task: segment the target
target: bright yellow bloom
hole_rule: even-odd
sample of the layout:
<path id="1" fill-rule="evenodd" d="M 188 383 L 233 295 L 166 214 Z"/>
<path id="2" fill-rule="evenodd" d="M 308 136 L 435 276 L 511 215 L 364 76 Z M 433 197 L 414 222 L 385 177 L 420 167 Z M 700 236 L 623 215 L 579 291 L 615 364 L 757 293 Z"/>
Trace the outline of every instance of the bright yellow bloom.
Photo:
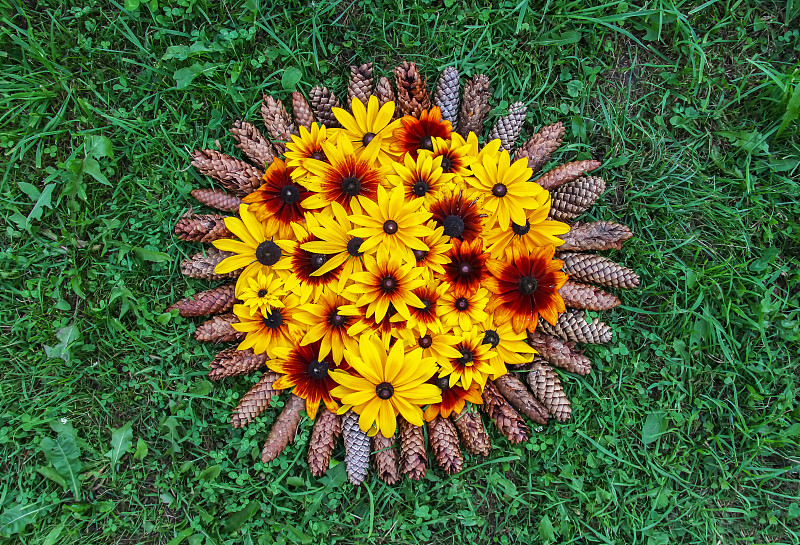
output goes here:
<path id="1" fill-rule="evenodd" d="M 489 292 L 484 288 L 480 288 L 473 293 L 460 296 L 456 295 L 452 290 L 445 292 L 439 300 L 437 306 L 437 313 L 440 317 L 445 328 L 459 327 L 465 331 L 471 330 L 475 324 L 483 323 L 487 316 L 485 309 L 489 299 Z"/>
<path id="2" fill-rule="evenodd" d="M 459 338 L 453 334 L 451 330 L 441 333 L 430 330 L 426 331 L 424 335 L 418 337 L 418 331 L 410 329 L 406 329 L 399 332 L 398 336 L 406 342 L 407 347 L 412 348 L 416 346 L 422 349 L 422 353 L 424 357 L 432 357 L 439 366 L 451 358 L 457 358 L 462 355 L 455 347 L 458 342 Z"/>
<path id="3" fill-rule="evenodd" d="M 477 152 L 477 140 L 474 141 L 475 147 L 473 153 L 473 146 L 467 143 L 460 134 L 453 132 L 450 140 L 439 138 L 433 138 L 433 150 L 419 150 L 420 156 L 428 156 L 436 158 L 441 157 L 442 159 L 441 166 L 444 173 L 453 173 L 460 177 L 468 177 L 472 174 L 468 167 L 476 160 Z"/>
<path id="4" fill-rule="evenodd" d="M 311 276 L 318 276 L 329 272 L 343 265 L 336 292 L 341 292 L 353 273 L 361 272 L 363 268 L 363 253 L 360 249 L 363 239 L 347 234 L 354 228 L 344 207 L 337 202 L 333 202 L 331 206 L 331 215 L 321 214 L 317 216 L 318 225 L 309 225 L 308 229 L 318 239 L 301 245 L 302 248 L 314 253 L 324 254 L 328 256 L 327 262 L 315 271 Z"/>
<path id="5" fill-rule="evenodd" d="M 274 308 L 267 313 L 257 309 L 255 313 L 251 313 L 251 309 L 241 304 L 234 305 L 233 312 L 240 321 L 231 325 L 235 330 L 246 333 L 246 338 L 237 346 L 239 350 L 253 349 L 255 353 L 266 353 L 270 358 L 274 358 L 274 349 L 280 347 L 287 347 L 294 346 L 298 337 L 303 333 L 295 317 L 295 313 L 298 300 L 296 296 L 290 294 L 284 301 L 284 306 L 280 308 Z"/>
<path id="6" fill-rule="evenodd" d="M 299 292 L 301 304 L 305 304 L 313 295 L 313 302 L 317 302 L 322 294 L 326 287 L 332 288 L 338 285 L 342 269 L 341 265 L 330 268 L 320 275 L 320 271 L 334 255 L 313 252 L 307 249 L 307 244 L 317 240 L 318 238 L 308 231 L 320 229 L 320 220 L 325 218 L 325 214 L 316 214 L 306 213 L 306 226 L 295 223 L 290 224 L 298 241 L 289 246 L 292 256 L 291 269 L 295 277 L 299 279 Z"/>
<path id="7" fill-rule="evenodd" d="M 416 266 L 424 268 L 429 272 L 443 274 L 444 270 L 443 265 L 449 261 L 447 254 L 452 248 L 451 237 L 444 235 L 444 226 L 437 226 L 435 221 L 431 220 L 427 224 L 432 233 L 422 238 L 422 242 L 429 248 L 427 251 L 419 250 L 413 250 Z"/>
<path id="8" fill-rule="evenodd" d="M 532 252 L 539 247 L 551 245 L 559 246 L 564 242 L 555 235 L 567 234 L 570 229 L 568 224 L 547 219 L 550 213 L 551 203 L 549 192 L 537 184 L 531 182 L 530 186 L 537 188 L 533 197 L 537 200 L 538 206 L 526 212 L 526 224 L 517 224 L 512 222 L 510 229 L 503 230 L 498 228 L 490 229 L 485 238 L 488 252 L 493 259 L 510 258 L 513 251 Z"/>
<path id="9" fill-rule="evenodd" d="M 281 279 L 272 273 L 266 273 L 259 269 L 255 275 L 241 277 L 236 281 L 235 294 L 237 298 L 243 301 L 244 306 L 249 308 L 252 315 L 259 309 L 264 315 L 274 308 L 284 308 L 282 299 L 291 292 L 296 284 L 293 276 L 286 279 L 290 284 L 288 289 Z"/>
<path id="10" fill-rule="evenodd" d="M 506 371 L 505 365 L 519 365 L 530 361 L 537 352 L 527 342 L 527 330 L 515 332 L 510 321 L 503 322 L 496 320 L 494 314 L 489 314 L 486 320 L 477 328 L 478 332 L 483 334 L 483 343 L 491 346 L 495 352 L 494 360 L 490 362 L 494 369 L 501 370 L 504 375 Z M 493 380 L 501 375 L 492 374 L 489 378 Z"/>
<path id="11" fill-rule="evenodd" d="M 350 301 L 332 291 L 327 290 L 321 297 L 317 303 L 308 303 L 300 307 L 296 319 L 310 327 L 299 344 L 303 346 L 320 341 L 319 355 L 322 359 L 332 352 L 334 362 L 338 364 L 343 360 L 345 350 L 353 351 L 357 349 L 358 339 L 357 335 L 367 327 L 361 318 L 361 313 Z M 352 327 L 352 332 L 347 330 Z"/>
<path id="12" fill-rule="evenodd" d="M 420 202 L 427 206 L 436 200 L 444 189 L 452 187 L 455 174 L 445 174 L 441 166 L 444 157 L 436 157 L 420 154 L 415 161 L 410 154 L 404 154 L 403 163 L 397 162 L 392 164 L 396 173 L 388 176 L 388 180 L 393 186 L 402 188 L 406 202 L 415 202 L 418 207 Z"/>
<path id="13" fill-rule="evenodd" d="M 310 131 L 303 126 L 299 126 L 299 137 L 295 135 L 291 135 L 291 142 L 286 143 L 286 166 L 295 168 L 291 174 L 293 179 L 304 178 L 308 173 L 306 166 L 306 162 L 312 159 L 322 161 L 327 161 L 323 146 L 324 143 L 333 139 L 331 137 L 335 132 L 318 123 L 312 123 Z"/>
<path id="14" fill-rule="evenodd" d="M 368 146 L 377 136 L 380 140 L 377 161 L 384 166 L 395 161 L 395 155 L 389 152 L 393 139 L 392 132 L 400 124 L 399 120 L 393 122 L 392 118 L 394 114 L 395 104 L 390 101 L 381 106 L 377 98 L 373 95 L 369 99 L 367 107 L 360 100 L 354 99 L 351 106 L 352 114 L 343 108 L 333 108 L 333 113 L 343 128 L 337 134 L 336 139 L 345 139 L 352 143 L 354 152 Z"/>
<path id="15" fill-rule="evenodd" d="M 469 331 L 463 332 L 459 330 L 454 331 L 458 339 L 454 347 L 459 353 L 458 357 L 450 358 L 441 364 L 440 377 L 449 376 L 449 386 L 452 387 L 458 383 L 465 389 L 469 389 L 473 381 L 477 381 L 482 390 L 490 376 L 505 374 L 505 365 L 501 360 L 498 366 L 497 362 L 496 353 L 489 344 L 484 344 L 484 336 L 477 327 Z"/>

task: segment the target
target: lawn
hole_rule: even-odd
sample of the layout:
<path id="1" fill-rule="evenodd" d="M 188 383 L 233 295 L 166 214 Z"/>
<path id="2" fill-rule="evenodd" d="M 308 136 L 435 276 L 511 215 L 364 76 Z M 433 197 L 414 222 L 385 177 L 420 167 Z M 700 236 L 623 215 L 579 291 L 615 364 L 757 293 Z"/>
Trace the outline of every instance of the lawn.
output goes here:
<path id="1" fill-rule="evenodd" d="M 0 400 L 0 541 L 29 544 L 104 543 L 540 543 L 665 544 L 800 543 L 800 412 L 798 408 L 800 175 L 800 7 L 796 2 L 610 3 L 449 0 L 298 2 L 182 0 L 0 0 L 0 279 Z M 297 84 L 304 92 L 320 81 L 344 95 L 349 65 L 372 61 L 382 76 L 403 60 L 416 61 L 432 83 L 443 66 L 455 65 L 464 75 L 489 74 L 494 98 L 489 124 L 518 99 L 528 104 L 527 131 L 561 120 L 569 129 L 555 160 L 599 158 L 609 188 L 588 217 L 627 223 L 637 236 L 609 256 L 635 269 L 643 279 L 639 290 L 620 293 L 624 305 L 603 315 L 615 332 L 612 344 L 588 350 L 596 369 L 586 377 L 563 375 L 575 411 L 569 424 L 550 423 L 523 446 L 514 446 L 492 429 L 493 455 L 487 460 L 468 457 L 463 473 L 449 478 L 434 468 L 421 483 L 349 485 L 341 462 L 317 481 L 305 466 L 305 446 L 312 424 L 304 417 L 297 441 L 276 461 L 263 466 L 258 453 L 276 412 L 267 412 L 243 431 L 229 428 L 230 411 L 257 376 L 209 382 L 208 363 L 219 348 L 199 344 L 189 334 L 198 322 L 164 312 L 172 302 L 209 286 L 180 276 L 179 259 L 198 250 L 171 234 L 177 218 L 194 202 L 188 192 L 210 183 L 189 166 L 189 150 L 208 147 L 235 152 L 227 130 L 234 118 L 256 119 L 262 93 L 286 99 Z"/>

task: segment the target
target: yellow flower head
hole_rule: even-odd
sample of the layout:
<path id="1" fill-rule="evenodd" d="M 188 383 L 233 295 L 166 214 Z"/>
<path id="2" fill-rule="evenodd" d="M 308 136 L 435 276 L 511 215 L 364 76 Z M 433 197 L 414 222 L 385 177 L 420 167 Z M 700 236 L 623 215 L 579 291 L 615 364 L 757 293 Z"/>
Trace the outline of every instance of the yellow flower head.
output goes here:
<path id="1" fill-rule="evenodd" d="M 416 206 L 420 206 L 418 199 L 426 206 L 435 201 L 443 190 L 452 186 L 456 174 L 445 174 L 442 168 L 443 156 L 436 157 L 420 154 L 415 161 L 410 154 L 404 154 L 403 163 L 392 163 L 396 174 L 388 176 L 388 181 L 396 187 L 402 187 L 406 202 L 416 202 Z"/>
<path id="2" fill-rule="evenodd" d="M 295 169 L 291 172 L 292 178 L 297 179 L 305 177 L 309 172 L 306 168 L 306 162 L 313 159 L 319 161 L 328 162 L 323 148 L 323 144 L 331 139 L 332 131 L 319 123 L 312 123 L 310 131 L 303 126 L 299 126 L 299 136 L 291 135 L 291 142 L 286 143 L 286 165 Z"/>
<path id="3" fill-rule="evenodd" d="M 289 287 L 274 273 L 266 273 L 259 269 L 255 275 L 240 277 L 236 284 L 235 291 L 236 297 L 243 301 L 244 306 L 250 308 L 253 315 L 258 309 L 263 313 L 267 313 L 274 308 L 284 308 L 282 299 L 289 293 L 296 284 L 293 277 L 288 277 Z"/>
<path id="4" fill-rule="evenodd" d="M 233 311 L 240 322 L 231 324 L 235 330 L 246 333 L 246 338 L 237 346 L 239 350 L 253 349 L 255 353 L 266 353 L 270 358 L 274 357 L 274 349 L 280 347 L 289 347 L 296 344 L 296 340 L 301 333 L 301 328 L 295 317 L 298 300 L 296 296 L 290 295 L 285 298 L 283 307 L 275 308 L 267 312 L 263 312 L 259 309 L 252 313 L 250 308 L 241 304 L 234 305 Z"/>
<path id="5" fill-rule="evenodd" d="M 496 320 L 494 314 L 489 314 L 486 320 L 477 328 L 478 332 L 483 334 L 483 343 L 489 345 L 495 352 L 494 360 L 490 362 L 493 367 L 505 374 L 505 365 L 519 365 L 530 361 L 537 352 L 527 342 L 527 330 L 515 332 L 510 321 L 505 321 Z M 500 375 L 492 374 L 489 379 L 495 380 Z"/>
<path id="6" fill-rule="evenodd" d="M 499 365 L 493 364 L 496 359 L 496 353 L 489 344 L 484 344 L 484 337 L 478 329 L 474 328 L 473 330 L 464 332 L 456 329 L 457 342 L 454 347 L 459 353 L 459 357 L 452 357 L 441 363 L 440 377 L 449 376 L 449 386 L 453 388 L 457 383 L 468 390 L 474 381 L 478 383 L 482 389 L 489 377 L 505 373 L 505 366 L 501 361 Z"/>
<path id="7" fill-rule="evenodd" d="M 477 140 L 475 140 L 475 152 L 472 148 L 462 136 L 454 132 L 451 136 L 450 140 L 439 138 L 433 138 L 433 151 L 424 150 L 420 150 L 420 155 L 436 158 L 442 157 L 440 165 L 444 173 L 451 173 L 461 177 L 468 177 L 472 174 L 468 167 L 476 160 L 477 152 Z"/>
<path id="8" fill-rule="evenodd" d="M 458 295 L 452 290 L 445 292 L 439 300 L 437 306 L 437 313 L 440 317 L 445 328 L 459 327 L 465 331 L 471 330 L 474 324 L 482 323 L 488 317 L 485 309 L 489 299 L 489 291 L 484 288 L 480 288 L 473 293 Z"/>
<path id="9" fill-rule="evenodd" d="M 366 328 L 359 311 L 350 301 L 328 289 L 321 297 L 317 303 L 308 303 L 300 307 L 296 315 L 298 321 L 306 324 L 309 328 L 300 343 L 301 347 L 316 342 L 320 343 L 319 353 L 322 358 L 332 354 L 334 362 L 338 364 L 342 361 L 346 350 L 351 352 L 357 350 L 357 335 Z"/>
<path id="10" fill-rule="evenodd" d="M 392 133 L 399 124 L 399 120 L 392 122 L 395 106 L 394 102 L 387 102 L 381 107 L 377 98 L 373 95 L 369 99 L 366 106 L 358 99 L 354 98 L 351 105 L 352 114 L 341 108 L 333 108 L 333 112 L 337 120 L 343 127 L 336 135 L 337 139 L 347 139 L 352 145 L 355 152 L 366 147 L 377 137 L 380 142 L 376 160 L 383 166 L 393 162 L 396 156 L 389 152 L 393 139 Z"/>

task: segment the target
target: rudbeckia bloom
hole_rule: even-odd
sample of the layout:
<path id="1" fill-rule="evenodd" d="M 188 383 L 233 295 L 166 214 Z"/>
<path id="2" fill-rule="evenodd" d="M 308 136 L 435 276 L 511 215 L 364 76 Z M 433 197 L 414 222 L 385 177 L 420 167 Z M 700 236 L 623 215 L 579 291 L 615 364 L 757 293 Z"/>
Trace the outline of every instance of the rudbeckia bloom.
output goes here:
<path id="1" fill-rule="evenodd" d="M 479 198 L 467 195 L 464 191 L 454 191 L 443 195 L 430 205 L 429 209 L 436 224 L 444 228 L 444 235 L 470 242 L 481 235 L 483 228 L 483 219 L 485 215 L 478 202 Z"/>
<path id="2" fill-rule="evenodd" d="M 293 168 L 291 174 L 293 178 L 297 179 L 305 177 L 309 171 L 304 167 L 308 160 L 328 161 L 323 148 L 323 144 L 331 139 L 331 130 L 318 123 L 312 123 L 310 131 L 303 126 L 299 126 L 299 137 L 295 135 L 291 135 L 291 142 L 286 143 L 287 150 L 285 154 L 287 166 Z"/>
<path id="3" fill-rule="evenodd" d="M 431 220 L 426 225 L 431 229 L 431 233 L 422 239 L 423 243 L 430 249 L 426 250 L 413 250 L 414 258 L 417 266 L 425 269 L 429 272 L 444 274 L 443 264 L 448 261 L 446 254 L 452 247 L 451 241 L 450 237 L 444 235 L 444 228 L 441 226 L 437 226 L 435 222 Z"/>
<path id="4" fill-rule="evenodd" d="M 495 322 L 511 321 L 513 327 L 516 332 L 535 329 L 540 315 L 549 323 L 555 324 L 559 314 L 566 311 L 563 299 L 558 291 L 566 282 L 568 278 L 562 270 L 564 261 L 553 259 L 555 246 L 545 246 L 531 253 L 514 251 L 509 261 L 487 260 L 487 267 L 492 275 L 484 283 L 495 295 L 488 310 L 495 313 Z"/>
<path id="5" fill-rule="evenodd" d="M 231 324 L 235 330 L 246 333 L 246 338 L 237 346 L 238 350 L 253 349 L 255 353 L 266 353 L 272 359 L 275 348 L 284 347 L 290 347 L 296 344 L 296 339 L 300 333 L 300 327 L 295 318 L 295 309 L 298 303 L 297 297 L 289 294 L 284 301 L 284 306 L 280 308 L 274 308 L 268 312 L 263 312 L 259 310 L 251 314 L 250 308 L 240 304 L 234 305 L 233 311 L 240 322 Z"/>
<path id="6" fill-rule="evenodd" d="M 433 151 L 423 150 L 419 151 L 420 156 L 428 156 L 442 159 L 440 165 L 444 173 L 451 173 L 463 177 L 471 176 L 472 174 L 468 167 L 475 161 L 475 156 L 471 152 L 471 148 L 460 134 L 453 132 L 449 140 L 441 138 L 433 138 Z"/>
<path id="7" fill-rule="evenodd" d="M 489 301 L 489 292 L 484 288 L 480 288 L 473 293 L 462 295 L 457 295 L 452 291 L 445 292 L 439 300 L 437 307 L 437 312 L 445 328 L 452 328 L 457 326 L 466 331 L 472 329 L 474 324 L 481 323 L 486 319 L 486 314 L 485 310 L 486 306 Z"/>
<path id="8" fill-rule="evenodd" d="M 460 414 L 464 408 L 466 400 L 478 405 L 483 403 L 480 386 L 477 381 L 473 381 L 469 388 L 465 389 L 458 385 L 452 386 L 449 385 L 449 376 L 436 378 L 434 382 L 442 391 L 442 402 L 431 404 L 424 412 L 424 417 L 426 421 L 430 421 L 439 416 L 443 418 L 449 418 L 451 414 Z"/>
<path id="9" fill-rule="evenodd" d="M 470 331 L 462 332 L 456 331 L 458 340 L 454 347 L 459 352 L 460 356 L 449 358 L 441 364 L 442 368 L 439 372 L 439 377 L 448 377 L 450 388 L 459 383 L 464 389 L 469 389 L 474 382 L 478 383 L 482 390 L 490 375 L 505 374 L 505 367 L 491 364 L 495 360 L 496 352 L 487 344 L 483 344 L 483 335 L 475 328 Z"/>
<path id="10" fill-rule="evenodd" d="M 290 223 L 302 220 L 304 210 L 300 203 L 311 195 L 304 187 L 293 181 L 290 175 L 290 171 L 282 160 L 276 158 L 269 167 L 263 177 L 264 183 L 256 190 L 242 199 L 244 203 L 250 204 L 249 210 L 255 214 L 258 220 L 266 226 L 268 233 L 276 234 L 283 239 L 291 237 Z"/>
<path id="11" fill-rule="evenodd" d="M 308 303 L 299 307 L 296 317 L 298 321 L 306 324 L 309 328 L 299 344 L 303 346 L 313 343 L 319 343 L 319 357 L 324 358 L 331 354 L 334 362 L 339 363 L 343 360 L 345 350 L 353 351 L 357 349 L 357 335 L 366 328 L 359 311 L 350 301 L 332 291 L 325 291 L 317 303 Z"/>
<path id="12" fill-rule="evenodd" d="M 395 186 L 402 187 L 406 202 L 416 202 L 419 198 L 426 206 L 431 203 L 440 195 L 444 188 L 452 184 L 455 174 L 445 174 L 441 167 L 443 157 L 419 156 L 414 160 L 408 153 L 403 156 L 403 163 L 392 163 L 396 174 L 388 176 L 388 181 Z"/>
<path id="13" fill-rule="evenodd" d="M 469 294 L 477 290 L 480 284 L 489 274 L 485 266 L 486 256 L 483 251 L 483 240 L 477 237 L 471 243 L 453 239 L 453 247 L 448 254 L 449 261 L 443 265 L 444 271 L 443 279 L 451 284 L 454 294 L 459 296 Z"/>
<path id="14" fill-rule="evenodd" d="M 421 350 L 405 351 L 405 344 L 399 340 L 388 351 L 380 340 L 369 338 L 360 343 L 360 354 L 351 356 L 349 363 L 358 376 L 342 371 L 335 371 L 330 375 L 339 385 L 332 390 L 332 394 L 341 401 L 342 407 L 337 411 L 341 414 L 351 409 L 359 415 L 359 426 L 362 431 L 373 434 L 380 433 L 389 439 L 396 432 L 398 414 L 413 425 L 420 426 L 424 424 L 422 406 L 441 401 L 441 392 L 437 386 L 425 382 L 437 372 L 433 359 L 423 357 Z"/>
<path id="15" fill-rule="evenodd" d="M 494 315 L 490 314 L 478 330 L 483 332 L 483 343 L 490 345 L 496 353 L 496 361 L 490 362 L 499 368 L 505 369 L 504 365 L 518 365 L 531 361 L 537 351 L 527 343 L 527 331 L 515 332 L 510 322 L 499 322 L 495 320 Z M 490 376 L 491 381 L 499 377 Z"/>
<path id="16" fill-rule="evenodd" d="M 437 304 L 439 299 L 450 286 L 445 283 L 440 284 L 436 283 L 432 285 L 430 283 L 412 291 L 420 300 L 424 305 L 421 307 L 409 307 L 410 313 L 410 317 L 408 320 L 408 327 L 415 329 L 420 335 L 424 335 L 429 329 L 436 332 L 441 332 L 442 328 L 441 321 L 436 311 Z"/>
<path id="17" fill-rule="evenodd" d="M 563 244 L 563 241 L 556 236 L 567 233 L 571 230 L 568 224 L 547 219 L 550 212 L 550 197 L 548 191 L 541 189 L 541 193 L 534 196 L 541 205 L 526 212 L 527 220 L 525 224 L 517 224 L 512 222 L 511 228 L 506 230 L 496 229 L 490 230 L 486 237 L 487 251 L 493 259 L 500 259 L 509 256 L 514 250 L 518 250 L 522 253 L 531 252 L 542 246 Z M 536 186 L 539 184 L 530 184 Z"/>
<path id="18" fill-rule="evenodd" d="M 460 357 L 460 353 L 455 347 L 459 339 L 449 330 L 444 333 L 436 332 L 430 329 L 420 336 L 418 331 L 407 329 L 399 332 L 399 337 L 405 341 L 408 349 L 419 347 L 422 351 L 423 357 L 428 357 L 433 358 L 439 366 L 450 358 L 456 357 Z"/>
<path id="19" fill-rule="evenodd" d="M 401 125 L 393 131 L 395 141 L 391 147 L 391 151 L 399 157 L 404 153 L 408 153 L 416 160 L 418 150 L 422 149 L 432 151 L 434 138 L 450 139 L 452 128 L 451 122 L 441 119 L 441 111 L 439 107 L 434 107 L 429 110 L 422 111 L 419 119 L 409 116 L 400 118 Z"/>
<path id="20" fill-rule="evenodd" d="M 259 270 L 256 274 L 243 278 L 235 284 L 235 297 L 242 300 L 244 305 L 250 309 L 252 314 L 259 310 L 263 313 L 267 313 L 273 308 L 283 308 L 284 306 L 282 299 L 293 290 L 287 290 L 283 281 L 274 274 Z M 287 280 L 291 282 L 291 277 Z"/>
<path id="21" fill-rule="evenodd" d="M 313 295 L 313 303 L 318 300 L 326 286 L 333 286 L 338 283 L 341 266 L 335 267 L 322 274 L 316 274 L 326 264 L 328 260 L 335 256 L 331 254 L 317 253 L 310 251 L 304 247 L 308 242 L 316 241 L 318 238 L 305 229 L 317 229 L 319 226 L 318 215 L 308 213 L 306 217 L 306 227 L 295 222 L 291 225 L 298 242 L 293 243 L 291 265 L 292 272 L 299 281 L 300 302 L 304 305 Z"/>
<path id="22" fill-rule="evenodd" d="M 368 145 L 377 137 L 381 138 L 377 159 L 380 164 L 387 164 L 393 162 L 396 158 L 389 152 L 393 139 L 392 133 L 400 124 L 399 120 L 393 122 L 392 118 L 394 114 L 395 104 L 391 101 L 380 106 L 377 96 L 371 95 L 366 106 L 359 100 L 354 98 L 351 105 L 352 114 L 343 108 L 333 108 L 333 112 L 337 120 L 343 126 L 336 135 L 336 139 L 344 138 L 351 142 L 355 152 Z"/>

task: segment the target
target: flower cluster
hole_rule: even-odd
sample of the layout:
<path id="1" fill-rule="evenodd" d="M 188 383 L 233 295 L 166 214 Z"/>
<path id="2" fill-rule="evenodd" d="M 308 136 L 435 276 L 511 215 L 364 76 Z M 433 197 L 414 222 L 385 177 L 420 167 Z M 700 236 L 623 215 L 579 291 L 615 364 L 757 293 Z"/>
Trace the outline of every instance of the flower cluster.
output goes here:
<path id="1" fill-rule="evenodd" d="M 558 291 L 566 281 L 562 262 L 553 257 L 567 224 L 549 220 L 550 194 L 535 182 L 524 158 L 514 162 L 496 139 L 481 147 L 474 132 L 463 138 L 442 118 L 438 107 L 422 113 L 419 119 L 409 116 L 394 120 L 394 105 L 371 97 L 367 105 L 353 99 L 352 113 L 334 108 L 341 129 L 314 124 L 291 138 L 284 159 L 273 160 L 260 187 L 245 198 L 237 217 L 225 219 L 227 228 L 238 238 L 214 241 L 216 248 L 233 253 L 216 267 L 217 274 L 244 269 L 236 283 L 235 328 L 247 335 L 238 347 L 269 355 L 268 367 L 281 375 L 274 388 L 290 388 L 306 402 L 308 416 L 314 419 L 322 401 L 330 411 L 358 413 L 361 430 L 390 437 L 396 430 L 398 414 L 413 424 L 463 411 L 466 401 L 479 404 L 485 383 L 507 373 L 506 365 L 528 363 L 536 352 L 525 342 L 527 331 L 535 328 L 540 317 L 553 324 L 566 307 Z"/>

